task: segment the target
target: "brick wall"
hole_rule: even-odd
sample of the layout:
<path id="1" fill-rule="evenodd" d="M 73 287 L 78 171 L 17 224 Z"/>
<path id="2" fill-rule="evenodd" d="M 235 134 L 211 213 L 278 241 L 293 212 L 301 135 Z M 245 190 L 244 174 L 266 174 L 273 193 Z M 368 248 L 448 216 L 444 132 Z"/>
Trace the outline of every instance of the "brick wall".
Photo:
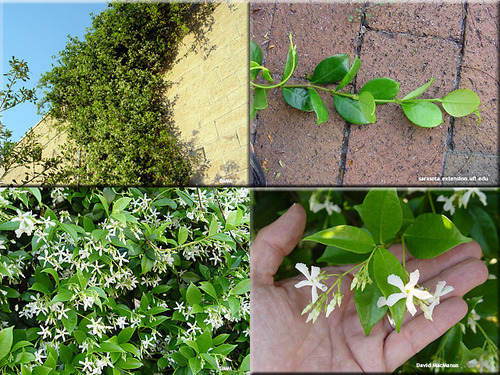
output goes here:
<path id="1" fill-rule="evenodd" d="M 197 51 L 191 51 L 194 39 L 191 34 L 186 37 L 179 52 L 180 58 L 166 78 L 174 83 L 167 93 L 169 99 L 176 98 L 174 113 L 175 126 L 179 129 L 182 141 L 188 143 L 200 156 L 204 170 L 195 177 L 194 183 L 206 185 L 220 184 L 244 185 L 248 184 L 248 147 L 249 143 L 247 126 L 248 110 L 248 43 L 248 5 L 241 3 L 219 4 L 214 13 L 214 22 L 210 31 L 205 34 L 209 42 Z"/>

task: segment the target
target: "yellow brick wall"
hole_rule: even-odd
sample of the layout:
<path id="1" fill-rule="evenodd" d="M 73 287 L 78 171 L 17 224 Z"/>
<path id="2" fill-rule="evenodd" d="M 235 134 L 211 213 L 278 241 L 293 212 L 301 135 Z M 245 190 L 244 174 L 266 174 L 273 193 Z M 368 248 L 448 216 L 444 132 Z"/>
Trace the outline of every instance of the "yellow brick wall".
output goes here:
<path id="1" fill-rule="evenodd" d="M 45 117 L 37 123 L 32 129 L 33 133 L 38 137 L 38 142 L 43 146 L 42 158 L 50 158 L 54 157 L 60 153 L 60 147 L 66 142 L 67 136 L 65 132 L 59 131 L 58 126 L 56 125 L 54 120 L 47 117 Z M 31 178 L 37 170 L 34 165 L 29 168 L 19 167 L 8 172 L 0 182 L 0 185 L 6 185 L 15 184 L 14 180 L 19 184 L 27 178 L 31 179 Z M 0 176 L 3 175 L 3 171 L 0 167 Z M 35 184 L 40 181 L 34 180 L 33 183 Z M 23 140 L 22 138 L 20 142 L 22 144 Z"/>
<path id="2" fill-rule="evenodd" d="M 170 99 L 176 98 L 174 109 L 174 121 L 181 134 L 181 140 L 189 144 L 191 148 L 203 155 L 204 170 L 202 175 L 197 177 L 193 183 L 207 185 L 245 185 L 249 184 L 248 175 L 248 85 L 248 4 L 243 3 L 219 4 L 214 13 L 214 22 L 210 31 L 206 33 L 208 53 L 201 48 L 196 52 L 191 50 L 194 40 L 192 34 L 186 37 L 179 52 L 180 57 L 166 78 L 173 83 L 166 96 Z"/>
<path id="3" fill-rule="evenodd" d="M 249 144 L 248 129 L 248 68 L 248 4 L 239 2 L 227 4 L 219 4 L 213 13 L 214 21 L 211 28 L 205 35 L 208 41 L 205 46 L 210 51 L 200 48 L 193 52 L 194 36 L 190 34 L 185 37 L 179 51 L 179 59 L 164 78 L 173 84 L 167 93 L 167 99 L 175 100 L 174 113 L 175 127 L 180 131 L 181 141 L 188 143 L 190 149 L 200 155 L 200 172 L 193 179 L 192 183 L 198 185 L 248 185 L 248 148 Z M 44 156 L 52 155 L 57 152 L 57 148 L 65 142 L 66 136 L 58 133 L 51 120 L 44 118 L 33 129 L 36 134 L 42 135 L 42 143 L 46 146 Z M 19 168 L 9 173 L 0 183 L 4 185 L 12 184 L 14 180 L 20 181 L 30 171 L 25 168 Z"/>

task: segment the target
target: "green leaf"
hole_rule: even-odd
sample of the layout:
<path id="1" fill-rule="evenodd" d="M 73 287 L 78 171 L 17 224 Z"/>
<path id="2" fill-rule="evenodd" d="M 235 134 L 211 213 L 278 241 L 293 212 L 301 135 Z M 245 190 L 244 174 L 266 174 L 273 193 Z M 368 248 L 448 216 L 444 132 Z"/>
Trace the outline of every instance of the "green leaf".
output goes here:
<path id="1" fill-rule="evenodd" d="M 337 111 L 345 120 L 351 123 L 360 125 L 369 124 L 375 122 L 376 120 L 374 112 L 375 108 L 375 103 L 373 97 L 369 92 L 365 92 L 358 97 L 363 99 L 363 108 L 361 105 L 360 101 L 352 98 L 336 95 L 334 98 L 334 104 Z M 373 108 L 373 113 L 370 112 Z"/>
<path id="2" fill-rule="evenodd" d="M 252 67 L 252 62 L 256 63 L 254 65 L 253 63 L 254 67 L 255 65 L 260 66 L 262 63 L 262 51 L 258 45 L 258 44 L 251 40 L 250 45 L 250 60 L 251 64 L 250 66 Z M 250 70 L 250 80 L 253 81 L 257 76 L 260 70 L 256 69 L 252 69 L 254 70 Z"/>
<path id="3" fill-rule="evenodd" d="M 472 216 L 467 209 L 461 208 L 456 208 L 456 209 L 453 215 L 453 222 L 457 228 L 464 236 L 468 236 L 473 225 L 474 221 L 473 217 Z"/>
<path id="4" fill-rule="evenodd" d="M 350 58 L 348 54 L 338 54 L 327 58 L 320 62 L 316 67 L 312 76 L 310 80 L 313 84 L 322 84 L 339 82 L 345 77 L 349 70 Z"/>
<path id="5" fill-rule="evenodd" d="M 198 304 L 200 303 L 202 298 L 202 294 L 198 287 L 197 287 L 192 283 L 191 283 L 188 288 L 186 292 L 186 299 L 189 305 L 193 306 L 194 304 Z"/>
<path id="6" fill-rule="evenodd" d="M 58 272 L 51 268 L 47 268 L 45 269 L 44 269 L 40 272 L 50 273 L 48 274 L 52 275 L 56 283 L 56 285 L 59 285 L 59 277 L 57 273 Z"/>
<path id="7" fill-rule="evenodd" d="M 432 77 L 431 80 L 413 91 L 406 95 L 402 100 L 404 101 L 413 99 L 419 96 L 425 92 L 430 86 L 434 81 L 434 80 Z"/>
<path id="8" fill-rule="evenodd" d="M 78 241 L 78 234 L 74 227 L 72 225 L 64 223 L 59 223 L 60 227 L 67 233 L 70 235 L 75 242 L 76 244 Z"/>
<path id="9" fill-rule="evenodd" d="M 42 197 L 39 188 L 30 187 L 26 188 L 34 195 L 37 200 L 38 204 L 42 204 Z"/>
<path id="10" fill-rule="evenodd" d="M 372 237 L 367 233 L 361 229 L 356 227 L 345 225 L 341 225 L 318 232 L 310 236 L 304 238 L 303 241 L 312 241 L 337 247 L 344 250 L 360 254 L 372 252 L 376 245 Z"/>
<path id="11" fill-rule="evenodd" d="M 120 353 L 125 353 L 125 350 L 116 343 L 109 341 L 111 340 L 106 340 L 106 341 L 99 343 L 99 348 L 95 351 L 101 352 Z"/>
<path id="12" fill-rule="evenodd" d="M 200 371 L 202 367 L 201 363 L 201 359 L 197 357 L 191 357 L 193 358 L 189 358 L 188 363 L 189 361 L 189 367 L 193 375 L 196 375 Z"/>
<path id="13" fill-rule="evenodd" d="M 458 355 L 461 347 L 462 337 L 462 331 L 459 325 L 454 325 L 448 332 L 440 341 L 445 341 L 444 348 L 444 358 L 447 363 L 455 363 L 459 360 Z"/>
<path id="14" fill-rule="evenodd" d="M 479 98 L 475 92 L 471 90 L 465 89 L 459 89 L 451 92 L 442 98 L 442 102 L 441 103 L 446 112 L 452 116 L 456 117 L 460 117 L 468 115 L 476 111 L 481 103 Z"/>
<path id="15" fill-rule="evenodd" d="M 311 101 L 310 96 L 309 89 L 305 88 L 289 88 L 283 87 L 281 91 L 284 99 L 287 104 L 297 109 L 304 111 L 308 111 L 308 112 L 313 110 Z"/>
<path id="16" fill-rule="evenodd" d="M 213 341 L 213 345 L 215 345 L 216 346 L 221 344 L 226 341 L 226 340 L 229 336 L 229 334 L 220 334 L 214 338 Z"/>
<path id="17" fill-rule="evenodd" d="M 0 360 L 6 357 L 10 352 L 13 342 L 13 326 L 1 330 L 0 333 Z"/>
<path id="18" fill-rule="evenodd" d="M 0 230 L 9 231 L 11 231 L 19 229 L 20 223 L 20 221 L 7 221 L 0 224 Z"/>
<path id="19" fill-rule="evenodd" d="M 371 93 L 374 99 L 385 100 L 392 100 L 396 97 L 399 92 L 400 87 L 400 83 L 388 78 L 376 78 L 369 81 L 363 86 L 359 92 L 359 94 L 367 91 Z"/>
<path id="20" fill-rule="evenodd" d="M 442 215 L 431 213 L 427 213 L 419 216 L 415 219 L 412 225 L 408 227 L 403 235 L 407 249 L 415 257 L 421 259 L 433 258 L 450 249 L 460 244 L 473 241 L 473 239 L 463 236 L 460 232 L 450 220 Z"/>
<path id="21" fill-rule="evenodd" d="M 377 302 L 380 297 L 384 296 L 377 283 L 375 280 L 373 261 L 372 259 L 368 265 L 369 275 L 372 280 L 372 283 L 366 285 L 363 291 L 359 288 L 354 289 L 354 299 L 360 321 L 367 336 L 369 335 L 372 329 L 384 316 L 387 310 L 387 305 L 380 308 L 377 307 Z"/>
<path id="22" fill-rule="evenodd" d="M 132 199 L 128 197 L 123 197 L 114 202 L 112 211 L 115 213 L 118 213 L 124 210 L 128 205 Z"/>
<path id="23" fill-rule="evenodd" d="M 386 299 L 390 295 L 396 293 L 401 293 L 400 289 L 388 283 L 388 277 L 392 274 L 399 276 L 404 283 L 405 278 L 404 275 L 404 270 L 398 259 L 390 252 L 384 248 L 378 248 L 375 253 L 373 258 L 375 279 L 379 288 L 383 293 Z M 406 310 L 406 299 L 402 299 L 389 308 L 396 325 L 397 332 L 399 332 Z"/>
<path id="24" fill-rule="evenodd" d="M 493 258 L 498 256 L 499 242 L 498 229 L 490 215 L 481 207 L 472 205 L 469 210 L 469 212 L 473 219 L 473 223 L 470 231 L 470 235 L 474 240 L 478 242 L 482 249 L 483 253 Z"/>
<path id="25" fill-rule="evenodd" d="M 200 276 L 197 274 L 193 272 L 189 271 L 186 272 L 181 275 L 181 279 L 187 283 L 192 283 L 196 282 L 200 280 Z"/>
<path id="26" fill-rule="evenodd" d="M 241 295 L 246 293 L 250 291 L 250 279 L 245 279 L 237 283 L 232 291 L 233 291 L 234 294 Z"/>
<path id="27" fill-rule="evenodd" d="M 211 348 L 212 344 L 212 339 L 211 330 L 206 329 L 201 335 L 200 335 L 196 338 L 196 342 L 198 346 L 200 354 L 201 353 L 205 353 Z"/>
<path id="28" fill-rule="evenodd" d="M 443 122 L 443 118 L 442 113 L 439 107 L 435 104 L 431 102 L 411 102 L 405 103 L 404 101 L 401 105 L 404 113 L 409 120 L 416 125 L 423 127 L 429 128 L 438 126 Z"/>
<path id="29" fill-rule="evenodd" d="M 201 289 L 207 293 L 209 295 L 215 299 L 217 299 L 217 294 L 215 289 L 213 285 L 209 282 L 201 282 L 200 285 L 200 289 Z"/>
<path id="30" fill-rule="evenodd" d="M 262 51 L 260 47 L 256 42 L 252 41 L 250 41 L 250 61 L 253 61 L 260 65 L 262 64 L 262 60 L 263 56 Z"/>
<path id="31" fill-rule="evenodd" d="M 250 354 L 248 354 L 242 361 L 239 370 L 245 372 L 250 372 Z"/>
<path id="32" fill-rule="evenodd" d="M 298 62 L 298 56 L 296 50 L 296 46 L 293 45 L 292 35 L 290 32 L 289 36 L 290 44 L 289 50 L 287 55 L 287 59 L 283 73 L 283 78 L 282 82 L 286 82 L 291 76 L 295 70 L 297 66 Z"/>
<path id="33" fill-rule="evenodd" d="M 315 124 L 319 125 L 327 121 L 328 119 L 328 112 L 325 104 L 323 100 L 320 96 L 315 89 L 310 88 L 309 91 L 309 96 L 311 105 L 317 117 L 317 123 Z"/>
<path id="34" fill-rule="evenodd" d="M 342 80 L 339 84 L 335 90 L 335 91 L 339 91 L 340 90 L 349 84 L 353 79 L 359 70 L 361 66 L 361 62 L 358 56 L 356 55 L 355 54 L 355 58 L 351 67 L 349 71 Z"/>
<path id="35" fill-rule="evenodd" d="M 369 257 L 369 253 L 358 254 L 338 248 L 334 246 L 327 246 L 324 252 L 317 260 L 319 262 L 326 262 L 329 266 L 334 264 L 338 265 L 347 264 L 352 264 L 359 263 L 365 260 Z"/>
<path id="36" fill-rule="evenodd" d="M 361 217 L 367 228 L 378 242 L 378 243 L 383 244 L 394 237 L 400 229 L 402 224 L 402 209 L 395 189 L 372 189 L 366 195 L 362 205 L 362 213 Z"/>
<path id="37" fill-rule="evenodd" d="M 119 345 L 120 344 L 128 342 L 133 335 L 135 331 L 135 328 L 127 327 L 120 331 L 117 337 L 118 341 Z"/>
<path id="38" fill-rule="evenodd" d="M 48 287 L 45 285 L 39 282 L 35 282 L 29 289 L 41 292 L 42 293 L 49 296 L 51 295 L 51 293 Z"/>
<path id="39" fill-rule="evenodd" d="M 61 320 L 63 324 L 67 331 L 71 334 L 76 327 L 77 325 L 77 314 L 75 310 L 71 310 L 67 312 L 68 319 L 63 316 Z"/>
<path id="40" fill-rule="evenodd" d="M 266 90 L 262 88 L 256 87 L 254 89 L 254 95 L 253 102 L 252 104 L 255 109 L 260 110 L 266 109 L 268 107 L 267 94 Z"/>
<path id="41" fill-rule="evenodd" d="M 189 233 L 187 228 L 182 226 L 179 228 L 178 235 L 178 242 L 179 246 L 184 244 L 186 242 Z"/>
<path id="42" fill-rule="evenodd" d="M 214 348 L 211 352 L 211 354 L 220 354 L 225 356 L 227 355 L 238 346 L 236 345 L 227 344 L 223 344 Z"/>
<path id="43" fill-rule="evenodd" d="M 135 369 L 143 366 L 142 362 L 132 357 L 128 357 L 124 360 L 120 358 L 116 363 L 116 367 L 127 370 L 130 369 Z"/>

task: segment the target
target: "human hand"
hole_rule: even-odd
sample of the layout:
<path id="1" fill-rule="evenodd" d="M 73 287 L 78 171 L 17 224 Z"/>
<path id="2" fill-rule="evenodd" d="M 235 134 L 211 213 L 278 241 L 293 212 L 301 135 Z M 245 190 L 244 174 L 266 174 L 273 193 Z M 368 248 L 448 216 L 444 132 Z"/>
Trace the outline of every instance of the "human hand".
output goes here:
<path id="1" fill-rule="evenodd" d="M 305 278 L 300 276 L 277 282 L 273 278 L 284 257 L 289 254 L 300 240 L 305 226 L 305 210 L 299 205 L 294 205 L 279 219 L 259 232 L 250 250 L 251 258 L 251 372 L 313 372 L 317 371 L 356 372 L 391 372 L 462 319 L 467 312 L 467 305 L 461 296 L 486 280 L 488 273 L 486 266 L 479 259 L 482 253 L 478 244 L 474 242 L 463 244 L 432 259 L 416 259 L 406 253 L 406 266 L 409 272 L 420 269 L 420 284 L 433 289 L 438 282 L 444 280 L 455 289 L 443 297 L 433 313 L 433 321 L 426 319 L 420 310 L 414 317 L 407 313 L 399 334 L 393 329 L 385 317 L 372 329 L 370 335 L 366 336 L 359 320 L 349 282 L 343 283 L 341 290 L 344 296 L 341 306 L 336 308 L 327 319 L 323 313 L 315 323 L 306 323 L 306 317 L 300 314 L 310 301 L 311 296 L 309 288 L 296 289 L 294 285 Z M 349 266 L 326 267 L 327 273 L 341 273 L 348 270 Z M 399 260 L 402 256 L 402 246 L 396 245 L 389 249 Z M 352 281 L 353 275 L 344 276 Z M 333 277 L 328 284 L 335 282 Z"/>

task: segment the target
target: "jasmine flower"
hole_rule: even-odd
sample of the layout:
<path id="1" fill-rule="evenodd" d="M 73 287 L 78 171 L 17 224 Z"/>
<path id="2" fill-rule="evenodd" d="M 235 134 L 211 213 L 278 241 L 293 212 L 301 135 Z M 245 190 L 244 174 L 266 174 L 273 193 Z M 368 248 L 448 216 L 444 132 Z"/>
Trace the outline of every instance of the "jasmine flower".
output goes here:
<path id="1" fill-rule="evenodd" d="M 309 272 L 306 265 L 302 263 L 297 263 L 295 267 L 298 270 L 305 276 L 307 280 L 303 280 L 295 285 L 296 288 L 300 288 L 306 286 L 312 286 L 312 303 L 316 302 L 318 297 L 317 288 L 323 291 L 327 291 L 327 286 L 319 281 L 323 278 L 320 275 L 320 267 L 311 266 L 311 274 Z"/>
<path id="2" fill-rule="evenodd" d="M 411 315 L 415 315 L 416 311 L 416 308 L 412 299 L 415 297 L 422 300 L 426 300 L 434 297 L 429 292 L 416 288 L 417 283 L 420 275 L 419 270 L 416 270 L 411 273 L 409 282 L 405 285 L 400 277 L 394 274 L 389 275 L 387 282 L 390 284 L 399 288 L 402 292 L 391 294 L 386 300 L 384 297 L 380 297 L 376 305 L 380 308 L 385 305 L 392 306 L 400 300 L 406 297 L 406 306 Z"/>

